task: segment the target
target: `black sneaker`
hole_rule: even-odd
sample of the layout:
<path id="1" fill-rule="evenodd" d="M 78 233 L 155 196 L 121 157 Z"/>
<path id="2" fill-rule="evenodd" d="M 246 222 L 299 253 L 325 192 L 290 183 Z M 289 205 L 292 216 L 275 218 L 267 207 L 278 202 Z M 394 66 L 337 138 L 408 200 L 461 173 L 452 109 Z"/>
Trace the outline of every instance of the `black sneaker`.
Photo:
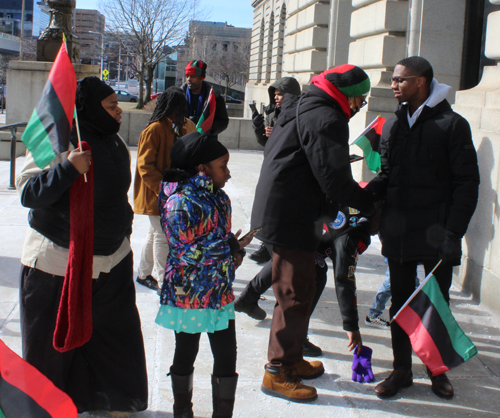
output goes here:
<path id="1" fill-rule="evenodd" d="M 303 356 L 312 357 L 317 357 L 322 355 L 322 349 L 309 341 L 309 337 L 308 339 L 307 337 L 303 344 Z"/>
<path id="2" fill-rule="evenodd" d="M 153 276 L 149 275 L 147 277 L 143 279 L 138 277 L 137 276 L 136 281 L 140 284 L 149 288 L 153 290 L 158 290 L 159 286 L 158 287 L 158 282 Z"/>
<path id="3" fill-rule="evenodd" d="M 256 251 L 249 255 L 249 258 L 258 263 L 265 263 L 271 259 L 271 255 L 268 250 L 263 243 L 261 246 Z"/>
<path id="4" fill-rule="evenodd" d="M 365 319 L 365 323 L 367 326 L 388 330 L 390 329 L 390 322 L 379 316 L 378 317 L 367 315 Z"/>
<path id="5" fill-rule="evenodd" d="M 252 303 L 246 303 L 240 296 L 235 300 L 234 305 L 235 311 L 244 313 L 254 319 L 259 320 L 264 320 L 267 315 L 266 311 L 259 307 L 258 302 Z"/>

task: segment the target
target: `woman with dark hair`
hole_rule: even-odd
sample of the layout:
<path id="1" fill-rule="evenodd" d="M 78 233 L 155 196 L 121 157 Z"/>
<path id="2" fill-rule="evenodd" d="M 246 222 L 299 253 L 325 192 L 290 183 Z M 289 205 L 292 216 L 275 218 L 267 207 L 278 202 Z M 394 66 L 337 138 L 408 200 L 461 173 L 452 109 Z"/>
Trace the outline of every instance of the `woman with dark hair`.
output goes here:
<path id="1" fill-rule="evenodd" d="M 37 167 L 31 154 L 27 154 L 25 167 L 17 179 L 17 187 L 22 205 L 30 208 L 28 228 L 21 257 L 20 294 L 21 328 L 24 358 L 44 374 L 59 388 L 71 397 L 80 412 L 102 410 L 113 416 L 146 409 L 148 393 L 145 355 L 140 320 L 135 301 L 135 289 L 133 279 L 133 257 L 129 240 L 132 226 L 133 212 L 128 201 L 127 193 L 131 183 L 130 156 L 126 145 L 118 135 L 122 114 L 115 91 L 96 77 L 88 77 L 78 82 L 76 103 L 82 140 L 90 145 L 91 151 L 72 150 L 58 155 L 44 170 Z M 73 231 L 82 219 L 70 217 L 74 212 L 74 194 L 69 190 L 81 175 L 88 172 L 91 166 L 93 179 L 93 196 L 82 202 L 82 207 L 93 198 L 93 241 L 91 298 L 87 299 L 87 312 L 91 311 L 91 336 L 68 350 L 55 349 L 56 342 L 54 330 L 60 322 L 58 314 L 64 286 L 68 285 L 67 265 L 75 256 L 69 243 L 74 243 Z M 73 148 L 78 147 L 77 136 L 74 128 L 70 140 Z M 70 298 L 69 312 L 75 308 Z M 83 303 L 83 298 L 78 294 L 78 302 Z"/>
<path id="2" fill-rule="evenodd" d="M 158 290 L 158 280 L 162 281 L 168 252 L 168 245 L 160 224 L 158 205 L 158 198 L 163 171 L 170 168 L 170 148 L 179 137 L 196 130 L 194 123 L 185 117 L 187 103 L 183 90 L 177 87 L 170 87 L 158 97 L 154 111 L 148 125 L 141 134 L 138 146 L 136 172 L 134 182 L 134 210 L 136 214 L 148 215 L 150 223 L 147 239 L 142 251 L 138 269 L 137 282 L 154 290 Z M 152 276 L 153 266 L 156 272 L 156 278 Z"/>

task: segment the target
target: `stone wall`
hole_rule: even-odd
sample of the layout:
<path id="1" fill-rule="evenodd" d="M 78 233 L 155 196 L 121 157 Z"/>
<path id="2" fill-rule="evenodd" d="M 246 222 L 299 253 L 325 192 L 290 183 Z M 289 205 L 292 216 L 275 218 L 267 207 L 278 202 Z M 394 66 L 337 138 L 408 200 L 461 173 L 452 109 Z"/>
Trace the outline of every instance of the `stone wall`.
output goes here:
<path id="1" fill-rule="evenodd" d="M 500 80 L 500 27 L 500 11 L 492 13 L 488 16 L 485 55 L 489 58 L 497 61 L 497 66 L 486 66 L 479 85 L 471 89 L 457 92 L 454 110 L 466 118 L 470 123 L 474 141 L 478 156 L 481 180 L 478 205 L 463 242 L 464 256 L 460 268 L 455 271 L 455 280 L 478 301 L 499 313 L 500 307 L 498 300 L 498 291 L 500 283 L 500 236 L 495 233 L 500 230 L 500 208 L 498 195 L 500 171 Z M 500 0 L 489 0 L 494 4 L 500 4 Z"/>

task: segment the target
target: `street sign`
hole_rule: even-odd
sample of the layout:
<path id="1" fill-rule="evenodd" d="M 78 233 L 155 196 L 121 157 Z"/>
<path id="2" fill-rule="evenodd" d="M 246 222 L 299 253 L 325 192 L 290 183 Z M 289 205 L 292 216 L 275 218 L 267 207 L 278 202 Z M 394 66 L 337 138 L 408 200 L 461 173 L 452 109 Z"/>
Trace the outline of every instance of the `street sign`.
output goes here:
<path id="1" fill-rule="evenodd" d="M 105 68 L 102 72 L 103 76 L 107 76 L 106 77 L 109 75 L 109 71 L 106 69 Z"/>

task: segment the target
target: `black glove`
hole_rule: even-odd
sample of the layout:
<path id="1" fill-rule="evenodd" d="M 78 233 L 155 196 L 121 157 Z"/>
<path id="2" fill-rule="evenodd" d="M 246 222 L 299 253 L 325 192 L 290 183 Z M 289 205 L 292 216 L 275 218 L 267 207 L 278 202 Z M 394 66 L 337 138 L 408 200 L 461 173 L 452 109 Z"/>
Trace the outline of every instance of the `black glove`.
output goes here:
<path id="1" fill-rule="evenodd" d="M 459 265 L 462 254 L 461 243 L 461 237 L 458 236 L 450 231 L 446 231 L 445 239 L 441 247 L 440 252 L 440 256 L 444 263 L 451 263 L 454 265 Z"/>
<path id="2" fill-rule="evenodd" d="M 252 115 L 252 124 L 254 129 L 260 129 L 264 128 L 264 118 L 262 114 L 255 112 Z"/>

